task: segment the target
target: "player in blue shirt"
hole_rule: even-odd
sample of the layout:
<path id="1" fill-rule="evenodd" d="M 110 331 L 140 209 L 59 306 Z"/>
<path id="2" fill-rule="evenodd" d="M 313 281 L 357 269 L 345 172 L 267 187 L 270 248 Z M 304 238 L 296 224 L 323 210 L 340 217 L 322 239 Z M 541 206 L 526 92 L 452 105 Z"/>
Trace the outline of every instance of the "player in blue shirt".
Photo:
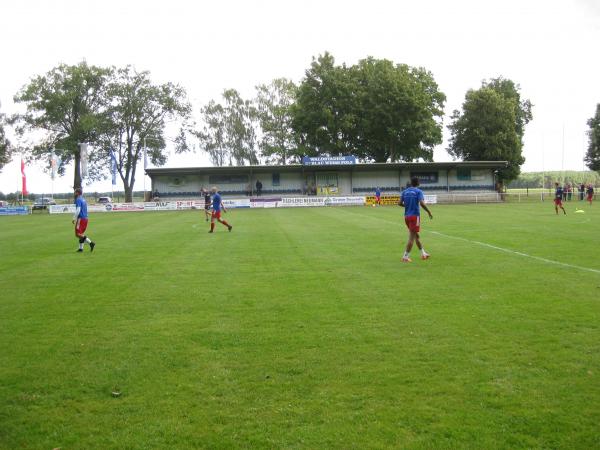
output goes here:
<path id="1" fill-rule="evenodd" d="M 221 219 L 221 211 L 226 212 L 226 210 L 222 202 L 222 199 L 218 191 L 218 189 L 216 186 L 212 188 L 213 195 L 212 200 L 212 204 L 211 225 L 209 233 L 213 233 L 215 225 L 215 219 L 222 224 L 228 228 L 228 231 L 231 231 L 233 227 L 226 221 Z"/>
<path id="2" fill-rule="evenodd" d="M 377 205 L 381 205 L 381 191 L 379 187 L 377 187 L 375 191 L 376 203 Z"/>
<path id="3" fill-rule="evenodd" d="M 562 209 L 562 210 L 565 215 L 567 214 L 563 206 L 562 201 L 564 193 L 564 190 L 562 186 L 557 182 L 555 184 L 555 197 L 554 199 L 555 211 L 558 216 L 558 208 Z"/>
<path id="4" fill-rule="evenodd" d="M 83 197 L 81 187 L 74 190 L 76 195 L 75 204 L 76 210 L 72 222 L 75 226 L 75 234 L 79 240 L 79 248 L 76 252 L 83 252 L 84 244 L 87 243 L 90 245 L 90 251 L 94 251 L 95 243 L 88 238 L 85 234 L 88 224 L 88 219 L 87 202 Z"/>
<path id="5" fill-rule="evenodd" d="M 416 176 L 411 179 L 411 187 L 406 188 L 402 193 L 399 205 L 405 207 L 405 222 L 409 230 L 409 239 L 402 260 L 404 262 L 412 262 L 409 256 L 415 241 L 421 253 L 421 257 L 424 261 L 431 256 L 426 252 L 421 243 L 419 234 L 420 230 L 420 206 L 426 211 L 431 219 L 433 219 L 432 214 L 424 202 L 424 194 L 418 187 L 420 182 Z"/>

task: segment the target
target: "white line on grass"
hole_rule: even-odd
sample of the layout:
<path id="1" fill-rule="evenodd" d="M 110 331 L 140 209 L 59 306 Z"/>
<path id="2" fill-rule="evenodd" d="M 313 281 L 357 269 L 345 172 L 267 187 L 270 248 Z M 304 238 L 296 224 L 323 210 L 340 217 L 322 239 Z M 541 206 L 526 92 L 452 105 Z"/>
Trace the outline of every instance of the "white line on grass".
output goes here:
<path id="1" fill-rule="evenodd" d="M 560 262 L 528 254 L 521 252 L 503 248 L 482 242 L 449 235 L 435 231 L 428 231 L 429 233 L 452 239 L 470 243 L 489 248 L 506 253 L 512 254 L 537 260 L 545 263 L 557 265 L 574 269 L 600 274 L 600 270 Z"/>

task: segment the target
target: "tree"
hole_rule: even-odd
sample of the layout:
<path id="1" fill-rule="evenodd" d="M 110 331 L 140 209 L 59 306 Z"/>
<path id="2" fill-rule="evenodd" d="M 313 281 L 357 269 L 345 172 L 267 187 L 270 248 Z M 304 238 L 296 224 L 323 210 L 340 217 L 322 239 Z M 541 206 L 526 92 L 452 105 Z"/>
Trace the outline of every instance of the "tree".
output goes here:
<path id="1" fill-rule="evenodd" d="M 529 100 L 521 101 L 518 86 L 511 81 L 498 78 L 488 83 L 484 81 L 480 90 L 468 90 L 462 108 L 462 112 L 454 110 L 449 127 L 451 135 L 448 151 L 453 157 L 468 161 L 508 161 L 507 168 L 499 170 L 498 180 L 504 183 L 514 179 L 520 174 L 520 166 L 526 161 L 522 154 L 524 127 L 532 119 L 531 106 Z"/>
<path id="2" fill-rule="evenodd" d="M 363 159 L 379 162 L 394 161 L 412 161 L 420 158 L 432 160 L 434 146 L 442 142 L 441 124 L 445 95 L 439 90 L 431 73 L 423 69 L 369 57 L 350 67 L 335 65 L 334 57 L 326 53 L 313 61 L 298 89 L 297 101 L 292 110 L 292 126 L 310 154 L 336 155 L 353 153 Z"/>
<path id="3" fill-rule="evenodd" d="M 6 137 L 5 133 L 4 128 L 6 121 L 4 114 L 0 114 L 0 171 L 11 159 L 11 146 L 9 141 Z"/>
<path id="4" fill-rule="evenodd" d="M 297 87 L 292 81 L 284 78 L 273 79 L 270 84 L 262 84 L 256 87 L 257 93 L 256 101 L 258 118 L 262 133 L 261 139 L 259 144 L 262 156 L 266 158 L 268 162 L 273 162 L 285 165 L 290 161 L 297 161 L 299 157 L 298 150 L 298 143 L 292 124 L 291 108 L 295 101 Z"/>
<path id="5" fill-rule="evenodd" d="M 585 157 L 586 166 L 590 169 L 600 173 L 600 104 L 597 103 L 595 115 L 586 122 L 589 128 L 587 133 L 589 139 L 588 148 Z"/>
<path id="6" fill-rule="evenodd" d="M 103 111 L 106 105 L 105 89 L 108 78 L 112 72 L 112 68 L 104 68 L 88 65 L 85 61 L 75 65 L 62 64 L 54 68 L 44 75 L 35 76 L 14 98 L 15 103 L 25 103 L 27 113 L 14 116 L 12 120 L 18 124 L 17 131 L 21 136 L 26 130 L 43 131 L 43 136 L 30 152 L 33 159 L 49 160 L 53 146 L 62 162 L 59 173 L 63 174 L 65 165 L 75 160 L 74 188 L 81 187 L 82 182 L 81 175 L 79 142 L 93 145 L 99 142 L 105 123 Z M 90 179 L 97 178 L 99 159 L 90 154 Z"/>
<path id="7" fill-rule="evenodd" d="M 103 155 L 106 168 L 108 166 L 110 148 L 114 148 L 117 161 L 117 171 L 123 182 L 126 202 L 132 202 L 136 175 L 137 164 L 143 156 L 145 145 L 147 149 L 147 155 L 154 165 L 160 166 L 165 164 L 167 158 L 164 151 L 166 147 L 165 128 L 168 121 L 181 120 L 184 127 L 191 113 L 191 107 L 187 100 L 186 92 L 182 87 L 169 83 L 157 85 L 152 83 L 149 71 L 137 72 L 131 66 L 116 71 L 110 81 L 107 91 L 109 102 L 106 115 L 107 119 L 106 131 L 103 136 Z M 184 151 L 188 150 L 183 127 L 176 141 L 177 146 L 176 151 Z"/>
<path id="8" fill-rule="evenodd" d="M 356 131 L 357 118 L 353 113 L 358 109 L 350 105 L 357 100 L 346 66 L 336 66 L 334 57 L 327 52 L 313 60 L 310 67 L 305 73 L 305 77 L 298 88 L 296 102 L 291 108 L 292 118 L 292 127 L 296 133 L 305 153 L 309 155 L 333 155 L 348 154 L 355 150 L 353 143 L 353 137 Z"/>
<path id="9" fill-rule="evenodd" d="M 224 106 L 212 100 L 201 110 L 204 123 L 203 129 L 196 132 L 202 148 L 208 153 L 213 163 L 218 166 L 222 166 L 226 164 L 233 165 L 258 164 L 258 158 L 256 150 L 256 133 L 255 129 L 256 111 L 250 101 L 242 99 L 239 93 L 233 89 L 223 91 Z"/>
<path id="10" fill-rule="evenodd" d="M 431 73 L 422 68 L 413 68 L 404 64 L 395 64 L 388 60 L 379 60 L 369 57 L 351 68 L 356 91 L 359 97 L 358 109 L 356 112 L 358 132 L 355 147 L 363 150 L 364 157 L 377 162 L 396 161 L 413 161 L 421 158 L 428 161 L 433 160 L 433 147 L 442 142 L 442 121 L 445 96 L 439 89 Z"/>

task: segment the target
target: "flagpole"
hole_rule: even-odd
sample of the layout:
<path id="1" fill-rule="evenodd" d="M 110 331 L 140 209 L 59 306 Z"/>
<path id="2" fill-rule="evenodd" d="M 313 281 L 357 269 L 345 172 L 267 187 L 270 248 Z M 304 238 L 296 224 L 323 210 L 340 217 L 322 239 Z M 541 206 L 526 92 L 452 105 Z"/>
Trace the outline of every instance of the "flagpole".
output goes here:
<path id="1" fill-rule="evenodd" d="M 143 140 L 144 148 L 144 159 L 143 163 L 144 167 L 143 176 L 143 202 L 147 201 L 146 200 L 146 196 L 145 198 L 146 192 L 146 173 L 145 173 L 147 162 L 146 164 L 147 158 L 146 140 L 145 136 Z"/>

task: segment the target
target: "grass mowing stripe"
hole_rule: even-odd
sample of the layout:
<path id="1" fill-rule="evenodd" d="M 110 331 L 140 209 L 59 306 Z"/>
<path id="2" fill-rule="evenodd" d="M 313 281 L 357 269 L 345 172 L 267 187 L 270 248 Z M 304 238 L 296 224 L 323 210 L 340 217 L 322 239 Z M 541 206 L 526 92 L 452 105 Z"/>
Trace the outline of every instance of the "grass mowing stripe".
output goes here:
<path id="1" fill-rule="evenodd" d="M 545 263 L 552 264 L 574 269 L 600 274 L 600 270 L 570 264 L 552 260 L 545 258 L 532 255 L 517 251 L 496 246 L 486 243 L 455 236 L 448 235 L 437 231 L 430 231 L 430 233 L 451 239 L 457 240 L 474 244 L 500 251 L 507 253 L 529 258 L 537 260 Z"/>

